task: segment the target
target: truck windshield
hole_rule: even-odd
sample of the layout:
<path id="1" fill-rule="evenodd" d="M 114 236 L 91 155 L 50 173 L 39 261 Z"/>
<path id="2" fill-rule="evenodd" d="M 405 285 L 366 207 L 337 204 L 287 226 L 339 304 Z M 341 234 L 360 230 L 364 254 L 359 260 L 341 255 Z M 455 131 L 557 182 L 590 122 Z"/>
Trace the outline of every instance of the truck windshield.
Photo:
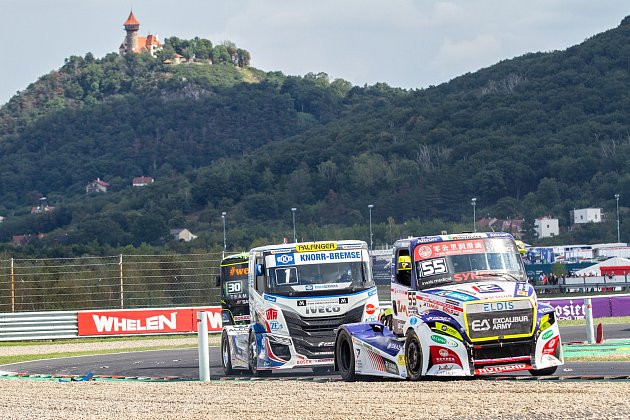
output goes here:
<path id="1" fill-rule="evenodd" d="M 303 265 L 274 267 L 268 269 L 267 278 L 267 292 L 269 293 L 287 296 L 301 296 L 334 294 L 342 291 L 360 291 L 374 286 L 368 263 L 362 262 L 342 262 L 338 263 L 314 264 Z"/>
<path id="2" fill-rule="evenodd" d="M 502 277 L 507 280 L 526 281 L 523 263 L 515 245 L 512 240 L 495 238 L 442 243 L 437 245 L 424 245 L 417 247 L 414 255 L 417 286 L 420 290 L 433 287 L 466 282 L 472 282 L 489 277 Z"/>

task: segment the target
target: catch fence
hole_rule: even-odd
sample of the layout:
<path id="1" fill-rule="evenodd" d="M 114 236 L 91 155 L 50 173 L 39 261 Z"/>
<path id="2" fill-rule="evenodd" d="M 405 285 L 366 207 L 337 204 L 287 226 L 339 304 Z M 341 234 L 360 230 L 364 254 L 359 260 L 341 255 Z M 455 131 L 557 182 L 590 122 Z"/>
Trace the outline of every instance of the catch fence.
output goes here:
<path id="1" fill-rule="evenodd" d="M 95 309 L 118 309 L 215 305 L 220 302 L 220 292 L 216 284 L 222 253 L 174 255 L 118 255 L 114 256 L 40 259 L 18 259 L 0 260 L 0 313 L 31 311 L 53 311 Z"/>

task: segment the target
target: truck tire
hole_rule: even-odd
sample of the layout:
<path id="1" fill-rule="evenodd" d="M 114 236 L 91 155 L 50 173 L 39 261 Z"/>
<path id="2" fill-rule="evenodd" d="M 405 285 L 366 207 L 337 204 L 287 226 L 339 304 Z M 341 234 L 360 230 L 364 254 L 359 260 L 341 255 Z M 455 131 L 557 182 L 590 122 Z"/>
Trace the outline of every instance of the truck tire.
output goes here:
<path id="1" fill-rule="evenodd" d="M 234 374 L 234 370 L 231 363 L 231 355 L 228 337 L 227 333 L 224 331 L 221 337 L 221 361 L 224 372 L 226 375 L 230 375 Z"/>
<path id="2" fill-rule="evenodd" d="M 253 377 L 267 377 L 271 375 L 271 370 L 259 370 L 257 367 L 257 358 L 256 337 L 254 331 L 250 331 L 248 343 L 249 361 L 249 366 Z"/>
<path id="3" fill-rule="evenodd" d="M 422 347 L 418 337 L 414 330 L 411 329 L 407 332 L 405 344 L 405 361 L 408 379 L 414 381 L 420 380 L 422 377 L 423 360 Z"/>
<path id="4" fill-rule="evenodd" d="M 552 375 L 556 372 L 557 368 L 557 366 L 553 366 L 546 368 L 537 370 L 533 369 L 530 369 L 529 372 L 532 376 L 548 376 Z"/>
<path id="5" fill-rule="evenodd" d="M 335 350 L 335 354 L 338 369 L 343 380 L 350 382 L 355 381 L 359 378 L 355 372 L 355 358 L 351 335 L 346 330 L 341 329 L 336 341 Z"/>

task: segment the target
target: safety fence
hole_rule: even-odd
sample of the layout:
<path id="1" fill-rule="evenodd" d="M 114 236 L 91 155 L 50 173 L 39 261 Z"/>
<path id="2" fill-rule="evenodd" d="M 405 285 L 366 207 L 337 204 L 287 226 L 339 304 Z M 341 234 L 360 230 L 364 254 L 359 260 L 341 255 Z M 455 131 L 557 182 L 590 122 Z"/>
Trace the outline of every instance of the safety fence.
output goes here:
<path id="1" fill-rule="evenodd" d="M 59 258 L 43 259 L 20 259 L 0 260 L 0 312 L 46 311 L 61 310 L 145 308 L 176 306 L 193 306 L 219 304 L 220 293 L 215 280 L 218 274 L 222 253 L 170 255 L 123 255 L 100 257 Z"/>

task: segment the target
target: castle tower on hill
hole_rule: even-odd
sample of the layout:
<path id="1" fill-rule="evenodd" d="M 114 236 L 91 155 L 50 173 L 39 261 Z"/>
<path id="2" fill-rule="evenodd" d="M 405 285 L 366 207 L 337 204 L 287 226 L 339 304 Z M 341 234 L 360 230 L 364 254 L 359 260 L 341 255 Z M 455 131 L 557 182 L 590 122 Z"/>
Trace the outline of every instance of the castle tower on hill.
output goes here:
<path id="1" fill-rule="evenodd" d="M 127 33 L 124 43 L 127 52 L 131 51 L 135 52 L 138 48 L 138 33 L 140 24 L 137 20 L 133 14 L 133 11 L 131 11 L 129 16 L 124 24 L 124 28 Z"/>
<path id="2" fill-rule="evenodd" d="M 157 35 L 150 34 L 146 37 L 139 36 L 138 33 L 140 24 L 131 11 L 128 18 L 124 23 L 124 29 L 127 33 L 125 38 L 119 49 L 119 53 L 122 55 L 129 53 L 138 53 L 147 52 L 155 57 L 156 52 L 162 49 L 162 45 L 158 40 Z"/>

